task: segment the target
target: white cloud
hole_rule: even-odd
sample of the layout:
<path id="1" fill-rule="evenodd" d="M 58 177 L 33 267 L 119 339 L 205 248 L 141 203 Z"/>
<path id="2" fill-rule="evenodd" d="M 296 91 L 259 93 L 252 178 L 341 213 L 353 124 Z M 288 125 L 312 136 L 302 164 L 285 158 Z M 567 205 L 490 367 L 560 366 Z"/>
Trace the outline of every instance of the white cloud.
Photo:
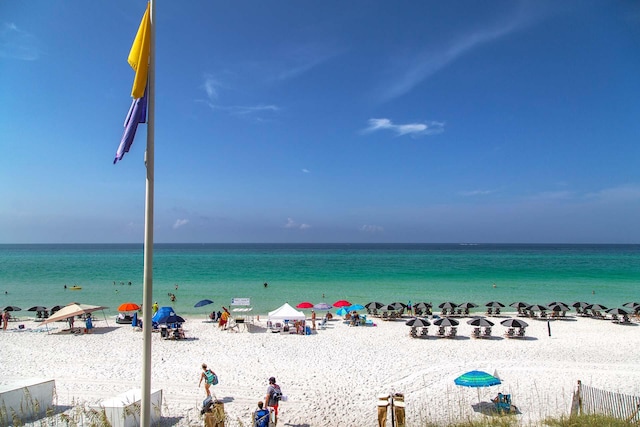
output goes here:
<path id="1" fill-rule="evenodd" d="M 381 226 L 375 225 L 369 225 L 365 224 L 360 227 L 359 230 L 363 232 L 370 233 L 374 233 L 383 232 L 384 230 L 385 229 Z"/>
<path id="2" fill-rule="evenodd" d="M 39 59 L 40 52 L 37 46 L 38 42 L 35 36 L 18 28 L 15 23 L 3 22 L 0 27 L 0 57 L 22 60 L 31 61 Z"/>
<path id="3" fill-rule="evenodd" d="M 382 130 L 390 130 L 394 132 L 399 136 L 408 135 L 426 135 L 440 133 L 444 131 L 444 123 L 433 121 L 425 123 L 394 124 L 390 119 L 384 118 L 373 118 L 368 120 L 369 126 L 362 131 L 366 133 Z"/>
<path id="4" fill-rule="evenodd" d="M 208 98 L 211 100 L 218 98 L 218 89 L 222 85 L 211 75 L 207 74 L 204 81 L 203 86 Z"/>
<path id="5" fill-rule="evenodd" d="M 310 173 L 310 171 L 308 169 L 304 168 L 302 170 L 303 173 Z"/>
<path id="6" fill-rule="evenodd" d="M 308 224 L 302 223 L 304 224 L 299 224 L 295 222 L 292 218 L 288 218 L 286 223 L 284 226 L 284 228 L 298 229 L 303 230 L 309 229 L 311 226 Z"/>
<path id="7" fill-rule="evenodd" d="M 177 219 L 173 225 L 173 229 L 177 229 L 189 223 L 189 220 L 187 219 Z"/>

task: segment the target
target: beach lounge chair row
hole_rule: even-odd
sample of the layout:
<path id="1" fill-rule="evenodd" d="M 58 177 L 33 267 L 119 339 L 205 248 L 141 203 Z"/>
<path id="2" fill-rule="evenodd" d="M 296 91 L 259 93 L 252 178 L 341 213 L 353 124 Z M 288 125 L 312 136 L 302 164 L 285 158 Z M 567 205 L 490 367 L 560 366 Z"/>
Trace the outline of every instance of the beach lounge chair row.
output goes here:
<path id="1" fill-rule="evenodd" d="M 504 335 L 505 337 L 510 338 L 521 338 L 525 337 L 525 328 L 518 328 L 517 332 L 515 328 L 509 328 L 505 334 Z"/>

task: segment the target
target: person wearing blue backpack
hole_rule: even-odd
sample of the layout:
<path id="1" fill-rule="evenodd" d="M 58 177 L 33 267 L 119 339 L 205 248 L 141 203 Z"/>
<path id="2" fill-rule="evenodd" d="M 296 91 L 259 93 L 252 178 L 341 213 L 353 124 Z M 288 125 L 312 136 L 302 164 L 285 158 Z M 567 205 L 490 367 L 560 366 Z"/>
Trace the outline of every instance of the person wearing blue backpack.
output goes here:
<path id="1" fill-rule="evenodd" d="M 254 411 L 253 418 L 253 427 L 268 427 L 269 425 L 270 411 L 264 408 L 264 405 L 262 401 L 258 401 L 258 408 Z"/>
<path id="2" fill-rule="evenodd" d="M 216 375 L 212 370 L 208 368 L 206 363 L 202 363 L 202 368 L 203 372 L 201 374 L 199 384 L 199 388 L 202 383 L 203 379 L 205 382 L 205 388 L 206 396 L 209 397 L 211 396 L 210 386 L 218 384 L 218 379 Z"/>

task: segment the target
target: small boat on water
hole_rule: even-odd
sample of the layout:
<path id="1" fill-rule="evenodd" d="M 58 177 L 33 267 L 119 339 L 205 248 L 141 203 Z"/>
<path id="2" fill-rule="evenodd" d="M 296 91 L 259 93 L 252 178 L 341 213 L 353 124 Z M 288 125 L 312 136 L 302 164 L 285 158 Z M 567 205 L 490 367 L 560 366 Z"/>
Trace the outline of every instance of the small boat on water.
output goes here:
<path id="1" fill-rule="evenodd" d="M 71 290 L 81 290 L 82 288 L 81 286 L 75 285 L 68 288 Z"/>

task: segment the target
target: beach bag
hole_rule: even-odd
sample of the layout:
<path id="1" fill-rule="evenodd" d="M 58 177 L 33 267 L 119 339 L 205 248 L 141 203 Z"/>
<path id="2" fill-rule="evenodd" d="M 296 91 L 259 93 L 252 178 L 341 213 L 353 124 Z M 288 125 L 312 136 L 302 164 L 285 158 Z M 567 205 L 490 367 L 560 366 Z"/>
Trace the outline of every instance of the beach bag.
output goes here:
<path id="1" fill-rule="evenodd" d="M 271 396 L 271 400 L 274 402 L 271 404 L 277 404 L 281 401 L 283 396 L 280 388 L 277 384 L 273 384 L 273 391 Z"/>
<path id="2" fill-rule="evenodd" d="M 216 374 L 210 370 L 206 370 L 205 372 L 206 382 L 212 385 L 217 385 L 218 383 L 218 379 Z"/>

